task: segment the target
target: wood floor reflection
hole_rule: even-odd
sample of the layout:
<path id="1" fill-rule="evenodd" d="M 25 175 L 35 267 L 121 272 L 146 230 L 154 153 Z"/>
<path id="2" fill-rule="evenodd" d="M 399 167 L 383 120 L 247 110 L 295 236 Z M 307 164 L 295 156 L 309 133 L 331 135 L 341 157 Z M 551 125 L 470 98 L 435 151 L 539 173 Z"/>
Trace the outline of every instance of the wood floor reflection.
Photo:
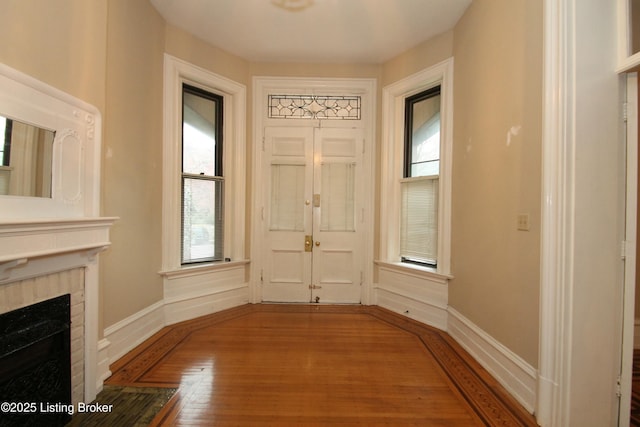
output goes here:
<path id="1" fill-rule="evenodd" d="M 534 419 L 505 392 L 503 388 L 446 334 L 378 307 L 305 305 L 246 305 L 165 328 L 113 365 L 107 384 L 178 387 L 178 392 L 157 416 L 152 425 L 165 426 L 381 426 L 536 426 Z"/>

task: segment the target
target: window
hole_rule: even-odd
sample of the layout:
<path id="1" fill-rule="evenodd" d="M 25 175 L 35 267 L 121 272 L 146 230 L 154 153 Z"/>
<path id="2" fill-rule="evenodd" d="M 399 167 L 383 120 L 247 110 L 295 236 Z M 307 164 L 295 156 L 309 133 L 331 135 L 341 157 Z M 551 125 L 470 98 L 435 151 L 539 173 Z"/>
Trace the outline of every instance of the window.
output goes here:
<path id="1" fill-rule="evenodd" d="M 401 186 L 400 257 L 402 261 L 428 265 L 437 267 L 438 207 L 438 196 L 440 152 L 440 85 L 405 98 L 404 147 L 404 168 Z"/>
<path id="2" fill-rule="evenodd" d="M 413 177 L 435 175 L 439 175 L 440 143 L 440 86 L 438 86 L 407 98 L 405 102 L 405 164 L 404 177 Z"/>
<path id="3" fill-rule="evenodd" d="M 245 86 L 165 53 L 164 74 L 163 189 L 162 238 L 162 273 L 168 284 L 194 276 L 225 269 L 229 266 L 245 262 L 246 140 L 246 90 Z"/>
<path id="4" fill-rule="evenodd" d="M 223 111 L 223 97 L 183 83 L 182 136 L 182 236 L 182 264 L 207 261 L 218 261 L 224 258 L 224 184 L 222 155 L 223 145 L 222 135 Z"/>
<path id="5" fill-rule="evenodd" d="M 383 208 L 380 212 L 380 262 L 446 278 L 450 276 L 451 194 L 451 184 L 453 88 L 453 59 L 451 58 L 382 88 L 382 139 L 381 156 L 382 160 L 380 204 Z"/>

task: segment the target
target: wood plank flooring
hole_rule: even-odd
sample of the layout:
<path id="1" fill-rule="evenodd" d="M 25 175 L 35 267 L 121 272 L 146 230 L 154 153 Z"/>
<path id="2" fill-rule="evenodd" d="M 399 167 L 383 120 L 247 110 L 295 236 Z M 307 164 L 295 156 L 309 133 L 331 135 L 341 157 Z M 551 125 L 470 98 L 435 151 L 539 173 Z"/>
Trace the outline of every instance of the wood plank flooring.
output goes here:
<path id="1" fill-rule="evenodd" d="M 378 307 L 306 305 L 246 305 L 165 328 L 114 364 L 107 384 L 178 387 L 178 392 L 156 417 L 152 425 L 161 426 L 369 426 L 536 426 L 534 418 L 512 399 L 504 389 L 446 334 Z"/>
<path id="2" fill-rule="evenodd" d="M 640 427 L 640 350 L 634 349 L 633 355 L 632 386 L 631 406 L 630 417 L 630 426 L 636 427 Z"/>

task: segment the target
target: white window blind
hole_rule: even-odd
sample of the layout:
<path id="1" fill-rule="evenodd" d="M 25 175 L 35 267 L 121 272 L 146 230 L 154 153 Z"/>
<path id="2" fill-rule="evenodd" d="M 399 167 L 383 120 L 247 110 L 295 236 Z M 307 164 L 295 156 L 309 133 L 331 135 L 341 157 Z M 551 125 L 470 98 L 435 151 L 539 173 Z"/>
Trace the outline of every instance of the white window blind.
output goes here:
<path id="1" fill-rule="evenodd" d="M 218 260 L 222 259 L 224 255 L 224 247 L 223 198 L 224 181 L 220 179 L 206 179 L 183 177 L 182 217 L 182 258 L 184 263 Z"/>
<path id="2" fill-rule="evenodd" d="M 437 261 L 438 211 L 438 176 L 426 176 L 428 177 L 406 178 L 401 180 L 401 220 L 400 255 L 402 259 L 435 265 Z"/>

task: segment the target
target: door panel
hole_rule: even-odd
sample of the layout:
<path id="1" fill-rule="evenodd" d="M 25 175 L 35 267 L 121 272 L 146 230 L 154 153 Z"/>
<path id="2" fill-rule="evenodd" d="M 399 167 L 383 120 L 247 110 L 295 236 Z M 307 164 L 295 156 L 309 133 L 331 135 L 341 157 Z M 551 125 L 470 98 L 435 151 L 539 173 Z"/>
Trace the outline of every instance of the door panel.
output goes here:
<path id="1" fill-rule="evenodd" d="M 263 301 L 292 302 L 311 302 L 359 303 L 361 299 L 362 252 L 361 248 L 362 232 L 358 224 L 363 205 L 357 194 L 362 194 L 362 174 L 358 174 L 362 161 L 362 132 L 357 129 L 296 127 L 272 127 L 265 130 L 265 160 L 263 181 L 266 187 L 265 200 L 265 269 L 263 273 Z M 311 247 L 304 248 L 307 235 L 313 240 Z"/>
<path id="2" fill-rule="evenodd" d="M 314 285 L 313 298 L 319 297 L 319 302 L 346 303 L 359 303 L 361 299 L 361 249 L 362 231 L 359 225 L 359 212 L 362 212 L 362 202 L 358 196 L 362 192 L 361 183 L 362 173 L 358 173 L 362 163 L 362 132 L 357 129 L 331 128 L 321 128 L 314 131 L 315 152 L 314 183 L 314 193 L 320 195 L 319 205 L 315 203 L 313 219 L 313 234 L 315 242 L 313 256 L 312 280 Z"/>
<path id="3" fill-rule="evenodd" d="M 305 235 L 312 235 L 311 208 L 307 200 L 312 191 L 313 130 L 302 128 L 267 128 L 265 132 L 265 175 L 264 179 L 266 200 L 265 213 L 265 249 L 264 253 L 265 259 L 263 275 L 263 300 L 274 302 L 306 302 L 310 301 L 311 265 L 311 252 L 305 252 Z"/>

